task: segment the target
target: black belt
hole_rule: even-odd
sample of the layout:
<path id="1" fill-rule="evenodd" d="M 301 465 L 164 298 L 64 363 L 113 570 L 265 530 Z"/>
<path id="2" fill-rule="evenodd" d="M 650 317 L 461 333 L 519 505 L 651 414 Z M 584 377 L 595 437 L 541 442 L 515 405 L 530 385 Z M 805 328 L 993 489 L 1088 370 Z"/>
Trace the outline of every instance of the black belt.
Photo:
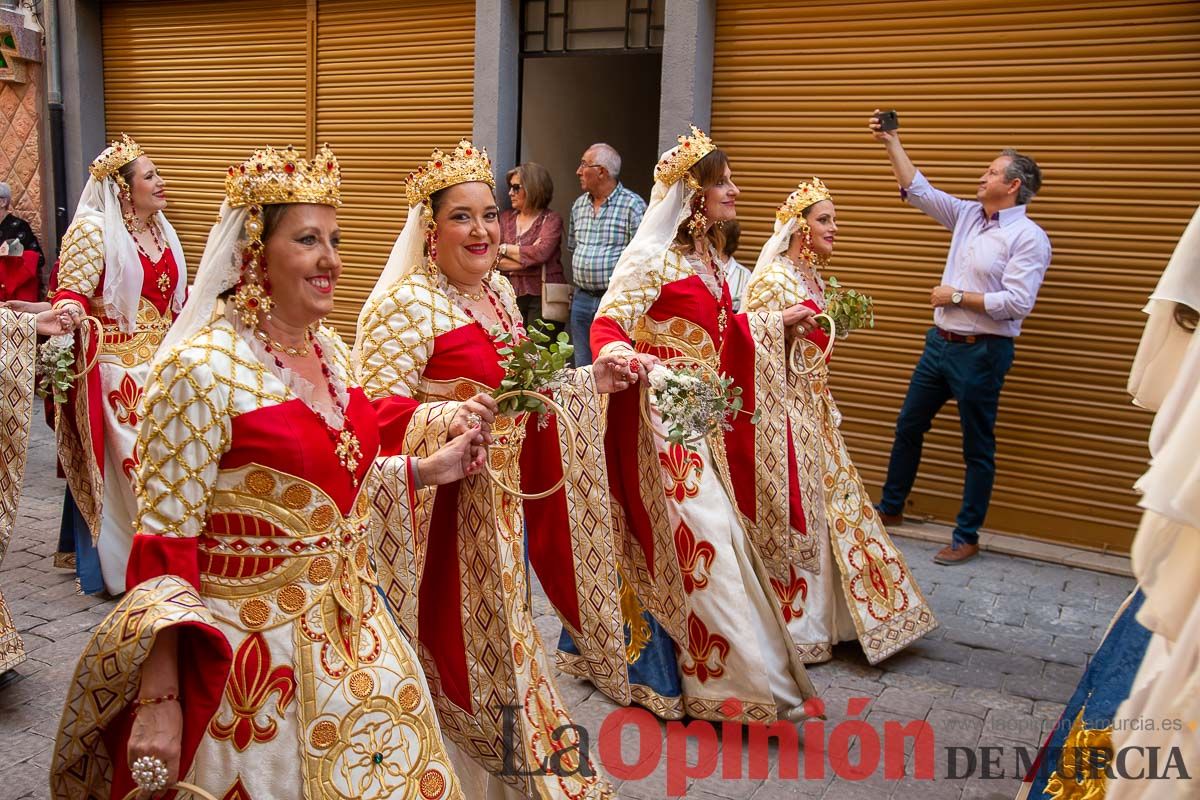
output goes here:
<path id="1" fill-rule="evenodd" d="M 964 335 L 951 332 L 935 327 L 936 335 L 946 341 L 956 343 L 965 343 L 972 344 L 976 342 L 991 339 L 1008 339 L 1012 338 L 995 334 L 982 334 Z"/>
<path id="2" fill-rule="evenodd" d="M 598 291 L 593 291 L 585 289 L 581 287 L 575 287 L 576 291 L 582 292 L 582 293 L 598 299 L 602 298 L 606 292 L 606 290 Z"/>

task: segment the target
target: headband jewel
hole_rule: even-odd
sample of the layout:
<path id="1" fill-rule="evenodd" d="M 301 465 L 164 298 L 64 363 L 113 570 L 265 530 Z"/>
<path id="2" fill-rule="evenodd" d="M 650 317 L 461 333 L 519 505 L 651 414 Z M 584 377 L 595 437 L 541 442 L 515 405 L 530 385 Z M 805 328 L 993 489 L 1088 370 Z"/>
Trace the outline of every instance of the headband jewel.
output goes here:
<path id="1" fill-rule="evenodd" d="M 476 148 L 470 140 L 463 138 L 452 153 L 446 154 L 440 149 L 434 150 L 429 161 L 409 174 L 406 183 L 407 198 L 410 208 L 429 199 L 432 194 L 447 187 L 469 182 L 484 182 L 494 189 L 495 183 L 490 159 L 485 148 Z"/>
<path id="2" fill-rule="evenodd" d="M 311 161 L 305 159 L 291 146 L 279 150 L 269 147 L 255 150 L 245 162 L 229 167 L 225 183 L 227 199 L 231 207 L 278 204 L 305 203 L 340 206 L 340 165 L 328 145 L 322 145 Z"/>
<path id="3" fill-rule="evenodd" d="M 133 161 L 145 153 L 131 137 L 122 132 L 121 138 L 112 142 L 89 166 L 89 171 L 97 181 L 101 181 L 105 178 L 113 176 L 121 167 Z"/>
<path id="4" fill-rule="evenodd" d="M 712 139 L 693 124 L 690 136 L 679 136 L 677 146 L 668 151 L 656 165 L 654 172 L 655 181 L 670 186 L 684 176 L 688 170 L 704 157 L 716 149 Z"/>
<path id="5" fill-rule="evenodd" d="M 785 224 L 789 219 L 802 218 L 802 212 L 819 201 L 826 200 L 832 200 L 832 196 L 825 184 L 818 178 L 814 176 L 810 182 L 801 182 L 797 190 L 793 191 L 785 201 L 778 209 L 776 215 L 778 221 Z"/>

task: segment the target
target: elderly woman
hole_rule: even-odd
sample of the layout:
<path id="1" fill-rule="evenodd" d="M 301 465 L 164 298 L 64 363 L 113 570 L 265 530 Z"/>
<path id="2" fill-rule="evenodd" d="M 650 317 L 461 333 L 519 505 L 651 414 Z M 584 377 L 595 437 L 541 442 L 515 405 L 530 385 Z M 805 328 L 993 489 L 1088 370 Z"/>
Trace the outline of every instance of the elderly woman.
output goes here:
<path id="1" fill-rule="evenodd" d="M 566 282 L 561 262 L 562 217 L 548 207 L 553 195 L 553 184 L 549 173 L 541 164 L 526 162 L 508 171 L 506 178 L 508 195 L 512 208 L 500 212 L 501 243 L 499 247 L 500 259 L 496 266 L 509 280 L 516 296 L 517 306 L 527 327 L 540 318 L 556 334 L 569 314 L 569 286 Z"/>
<path id="2" fill-rule="evenodd" d="M 37 302 L 39 294 L 39 278 L 45 260 L 41 246 L 30 224 L 13 213 L 13 201 L 11 188 L 8 183 L 0 182 L 0 250 L 4 251 L 0 258 L 0 303 L 10 301 Z"/>
<path id="3" fill-rule="evenodd" d="M 348 350 L 320 320 L 331 311 L 341 267 L 336 207 L 340 202 L 339 164 L 325 147 L 309 163 L 294 151 L 266 148 L 229 170 L 221 219 L 212 230 L 188 305 L 155 360 L 144 403 L 145 420 L 139 441 L 139 517 L 129 569 L 130 592 L 98 631 L 81 658 L 60 727 L 51 777 L 53 797 L 123 797 L 136 785 L 145 799 L 182 777 L 212 796 L 226 798 L 461 798 L 417 658 L 390 618 L 376 586 L 369 498 L 382 481 L 402 506 L 424 487 L 461 478 L 483 463 L 478 429 L 419 460 L 400 456 L 376 461 L 380 439 L 374 411 L 348 370 Z"/>
<path id="4" fill-rule="evenodd" d="M 491 394 L 505 378 L 505 348 L 526 338 L 511 285 L 493 270 L 501 235 L 488 154 L 465 140 L 452 153 L 434 152 L 429 162 L 408 177 L 409 219 L 360 318 L 356 357 L 361 381 L 385 422 L 383 437 L 390 448 L 419 453 L 442 442 L 475 417 L 492 427 L 491 475 L 481 475 L 443 486 L 422 507 L 414 536 L 430 545 L 424 562 L 410 557 L 411 546 L 399 535 L 390 537 L 380 565 L 382 583 L 404 627 L 419 640 L 439 716 L 451 743 L 455 767 L 470 797 L 592 798 L 612 795 L 606 780 L 570 765 L 552 775 L 538 767 L 578 746 L 570 715 L 556 687 L 529 607 L 524 545 L 527 522 L 529 556 L 554 607 L 612 693 L 629 701 L 621 644 L 621 621 L 602 447 L 600 394 L 630 385 L 636 379 L 622 356 L 599 359 L 592 368 L 563 371 L 546 391 L 561 407 L 555 414 L 520 412 L 500 415 Z M 519 713 L 501 718 L 500 708 L 519 709 Z"/>
<path id="5" fill-rule="evenodd" d="M 96 552 L 105 590 L 117 596 L 126 589 L 125 574 L 133 536 L 136 507 L 132 481 L 139 457 L 134 448 L 142 417 L 140 406 L 151 360 L 184 300 L 187 280 L 181 244 L 163 213 L 167 205 L 165 183 L 154 162 L 134 140 L 124 135 L 94 160 L 74 218 L 64 235 L 51 292 L 54 306 L 67 309 L 75 318 L 96 317 L 100 326 L 81 328 L 81 362 L 96 359 L 96 366 L 79 379 L 55 415 L 60 460 L 72 495 L 91 535 L 80 531 L 75 540 L 80 579 L 94 580 Z"/>
<path id="6" fill-rule="evenodd" d="M 931 631 L 937 624 L 899 549 L 893 543 L 874 509 L 840 432 L 841 416 L 832 397 L 823 350 L 829 339 L 823 331 L 814 331 L 801 343 L 802 369 L 789 371 L 786 401 L 789 436 L 800 444 L 788 464 L 790 483 L 800 486 L 806 504 L 806 526 L 816 549 L 815 556 L 792 563 L 786 585 L 806 588 L 781 598 L 784 617 L 806 663 L 830 660 L 834 643 L 858 639 L 870 664 L 878 663 Z M 818 313 L 826 310 L 825 285 L 820 270 L 831 258 L 838 229 L 833 198 L 823 182 L 815 178 L 803 184 L 778 208 L 773 236 L 764 245 L 749 283 L 743 308 L 747 312 L 774 312 L 800 303 Z"/>

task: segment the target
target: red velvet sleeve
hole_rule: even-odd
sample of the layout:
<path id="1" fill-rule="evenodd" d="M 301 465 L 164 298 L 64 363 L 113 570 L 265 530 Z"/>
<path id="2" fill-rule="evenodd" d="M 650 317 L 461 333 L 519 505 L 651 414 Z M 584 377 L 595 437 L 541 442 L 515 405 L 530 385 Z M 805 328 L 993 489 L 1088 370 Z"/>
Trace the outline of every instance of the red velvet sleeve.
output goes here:
<path id="1" fill-rule="evenodd" d="M 146 580 L 169 574 L 183 578 L 200 592 L 198 552 L 198 539 L 194 537 L 177 537 L 138 533 L 134 537 L 126 574 L 126 586 L 133 587 Z"/>
<path id="2" fill-rule="evenodd" d="M 581 624 L 573 569 L 568 568 L 574 563 L 566 492 L 560 489 L 546 498 L 525 501 L 526 539 L 530 560 L 552 605 L 578 630 Z M 559 444 L 557 420 L 552 416 L 545 428 L 538 430 L 537 415 L 531 415 L 526 425 L 527 432 L 520 457 L 521 465 L 522 490 L 530 494 L 542 491 L 557 482 L 562 475 L 562 461 Z"/>
<path id="3" fill-rule="evenodd" d="M 379 456 L 384 457 L 402 454 L 405 435 L 413 414 L 420 404 L 413 398 L 401 396 L 392 396 L 372 400 L 377 415 L 380 434 L 380 449 Z"/>
<path id="4" fill-rule="evenodd" d="M 180 775 L 186 776 L 191 767 L 195 754 L 212 718 L 218 710 L 232 662 L 232 652 L 225 636 L 214 627 L 198 622 L 184 622 L 174 626 L 177 631 L 180 696 L 182 716 Z M 103 730 L 102 737 L 112 763 L 111 798 L 122 798 L 135 788 L 128 763 L 127 750 L 135 706 L 129 705 Z M 161 796 L 168 798 L 177 796 L 175 792 L 168 792 Z"/>
<path id="5" fill-rule="evenodd" d="M 590 332 L 590 344 L 593 357 L 598 357 L 603 347 L 613 342 L 620 341 L 632 346 L 632 340 L 623 328 L 613 319 L 603 316 L 597 316 L 593 323 Z"/>

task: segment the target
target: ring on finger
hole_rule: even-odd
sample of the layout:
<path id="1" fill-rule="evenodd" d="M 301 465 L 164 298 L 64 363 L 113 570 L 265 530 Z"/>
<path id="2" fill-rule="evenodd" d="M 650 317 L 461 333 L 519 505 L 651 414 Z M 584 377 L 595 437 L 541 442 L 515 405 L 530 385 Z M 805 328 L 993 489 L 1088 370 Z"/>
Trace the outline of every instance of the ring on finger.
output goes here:
<path id="1" fill-rule="evenodd" d="M 152 793 L 161 791 L 167 787 L 168 775 L 166 764 L 159 758 L 152 756 L 142 756 L 135 760 L 131 766 L 131 774 L 136 785 L 143 791 Z"/>
<path id="2" fill-rule="evenodd" d="M 482 419 L 480 415 L 475 412 L 469 412 L 467 416 L 467 423 L 470 428 L 481 427 Z"/>

